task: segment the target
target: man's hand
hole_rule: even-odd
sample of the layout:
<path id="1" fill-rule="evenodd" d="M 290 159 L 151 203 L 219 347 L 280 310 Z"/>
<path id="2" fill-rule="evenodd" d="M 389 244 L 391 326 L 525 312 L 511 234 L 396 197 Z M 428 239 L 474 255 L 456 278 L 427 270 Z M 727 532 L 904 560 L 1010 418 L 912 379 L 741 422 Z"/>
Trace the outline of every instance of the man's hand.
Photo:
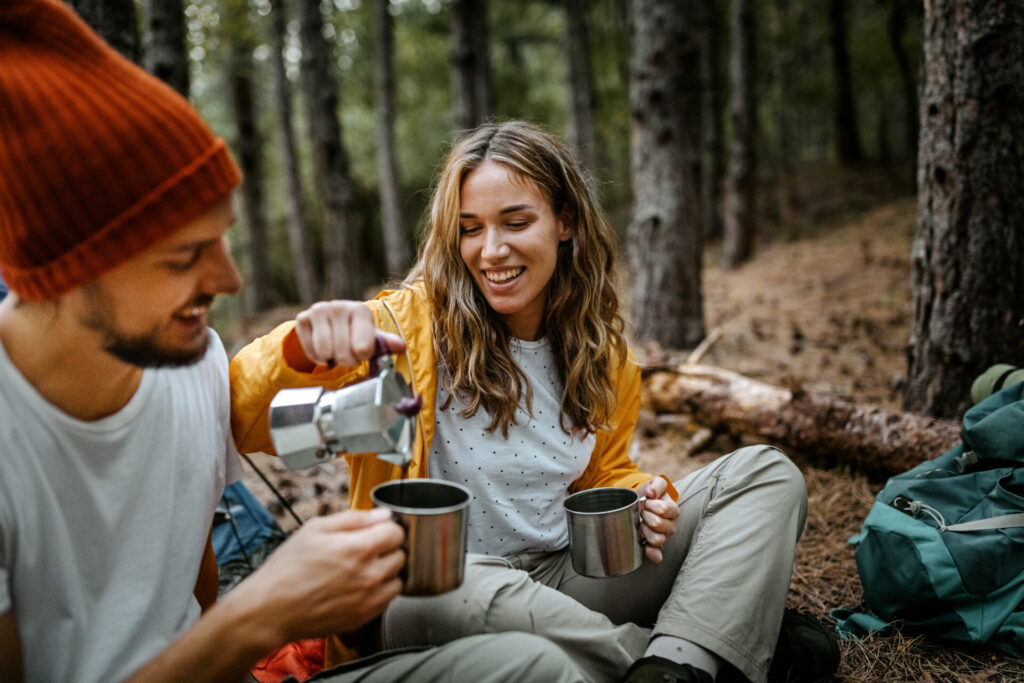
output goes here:
<path id="1" fill-rule="evenodd" d="M 318 364 L 332 364 L 351 366 L 373 357 L 375 336 L 379 335 L 384 339 L 391 353 L 405 351 L 405 344 L 400 337 L 376 329 L 372 313 L 366 305 L 360 302 L 335 300 L 315 304 L 297 315 L 295 330 L 303 351 L 311 362 Z"/>
<path id="2" fill-rule="evenodd" d="M 252 600 L 267 604 L 263 616 L 279 628 L 284 642 L 305 638 L 355 630 L 383 612 L 387 605 L 402 589 L 397 575 L 406 560 L 401 546 L 404 536 L 402 528 L 391 520 L 391 511 L 379 508 L 368 511 L 348 511 L 310 520 L 269 557 L 266 563 L 225 597 L 224 602 L 235 600 Z"/>
<path id="3" fill-rule="evenodd" d="M 645 550 L 645 555 L 651 562 L 660 563 L 663 559 L 661 548 L 676 529 L 676 523 L 679 516 L 679 509 L 677 504 L 667 493 L 667 481 L 663 478 L 659 476 L 653 478 L 638 489 L 638 493 L 647 498 L 642 507 L 642 521 L 641 530 L 646 541 Z"/>

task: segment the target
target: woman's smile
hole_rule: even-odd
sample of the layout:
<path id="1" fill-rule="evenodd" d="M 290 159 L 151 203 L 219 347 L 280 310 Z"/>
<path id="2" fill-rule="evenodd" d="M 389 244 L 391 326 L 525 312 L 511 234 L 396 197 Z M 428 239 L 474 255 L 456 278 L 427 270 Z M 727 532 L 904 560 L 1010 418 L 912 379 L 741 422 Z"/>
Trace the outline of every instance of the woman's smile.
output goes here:
<path id="1" fill-rule="evenodd" d="M 526 270 L 520 266 L 519 268 L 495 269 L 483 271 L 484 276 L 489 282 L 497 284 L 503 284 L 508 283 L 516 278 Z"/>

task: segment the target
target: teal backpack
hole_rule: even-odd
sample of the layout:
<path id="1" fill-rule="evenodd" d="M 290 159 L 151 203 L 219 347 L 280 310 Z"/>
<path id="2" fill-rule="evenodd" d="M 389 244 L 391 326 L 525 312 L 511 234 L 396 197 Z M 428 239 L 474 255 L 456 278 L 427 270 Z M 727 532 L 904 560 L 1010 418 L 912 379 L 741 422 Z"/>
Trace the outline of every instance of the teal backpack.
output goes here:
<path id="1" fill-rule="evenodd" d="M 862 525 L 861 533 L 849 541 L 858 545 L 854 556 L 870 614 L 834 610 L 838 631 L 845 636 L 856 636 L 899 623 L 904 631 L 924 633 L 943 639 L 987 644 L 1016 657 L 1024 657 L 1024 382 L 999 391 L 966 411 L 961 446 L 888 480 Z"/>

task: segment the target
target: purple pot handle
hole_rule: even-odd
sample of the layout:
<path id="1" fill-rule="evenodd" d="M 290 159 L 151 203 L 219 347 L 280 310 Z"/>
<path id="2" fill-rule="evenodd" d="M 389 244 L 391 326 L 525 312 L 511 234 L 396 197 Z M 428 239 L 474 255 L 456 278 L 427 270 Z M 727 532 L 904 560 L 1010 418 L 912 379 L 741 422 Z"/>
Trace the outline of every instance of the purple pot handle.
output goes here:
<path id="1" fill-rule="evenodd" d="M 398 413 L 410 418 L 414 417 L 422 410 L 423 401 L 421 393 L 415 396 L 403 398 L 394 404 L 394 408 Z"/>

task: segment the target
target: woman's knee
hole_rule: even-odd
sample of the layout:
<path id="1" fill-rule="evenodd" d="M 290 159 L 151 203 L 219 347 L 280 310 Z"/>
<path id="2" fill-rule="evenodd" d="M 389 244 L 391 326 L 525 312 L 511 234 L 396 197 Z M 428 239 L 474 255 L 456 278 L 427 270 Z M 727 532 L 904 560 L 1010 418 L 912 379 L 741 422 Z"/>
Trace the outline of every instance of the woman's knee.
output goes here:
<path id="1" fill-rule="evenodd" d="M 736 466 L 751 474 L 760 485 L 772 487 L 772 497 L 780 505 L 790 505 L 803 511 L 806 511 L 807 501 L 806 482 L 801 471 L 784 452 L 774 446 L 759 445 L 741 448 L 733 454 L 741 461 Z"/>
<path id="2" fill-rule="evenodd" d="M 496 628 L 497 623 L 511 622 L 517 625 L 523 621 L 514 619 L 516 601 L 502 596 L 521 594 L 533 582 L 526 573 L 503 564 L 471 561 L 467 563 L 462 584 L 454 590 L 437 596 L 410 598 L 401 595 L 390 604 L 385 614 L 383 623 L 384 643 L 389 647 L 443 644 L 462 637 L 488 632 L 529 629 Z"/>

